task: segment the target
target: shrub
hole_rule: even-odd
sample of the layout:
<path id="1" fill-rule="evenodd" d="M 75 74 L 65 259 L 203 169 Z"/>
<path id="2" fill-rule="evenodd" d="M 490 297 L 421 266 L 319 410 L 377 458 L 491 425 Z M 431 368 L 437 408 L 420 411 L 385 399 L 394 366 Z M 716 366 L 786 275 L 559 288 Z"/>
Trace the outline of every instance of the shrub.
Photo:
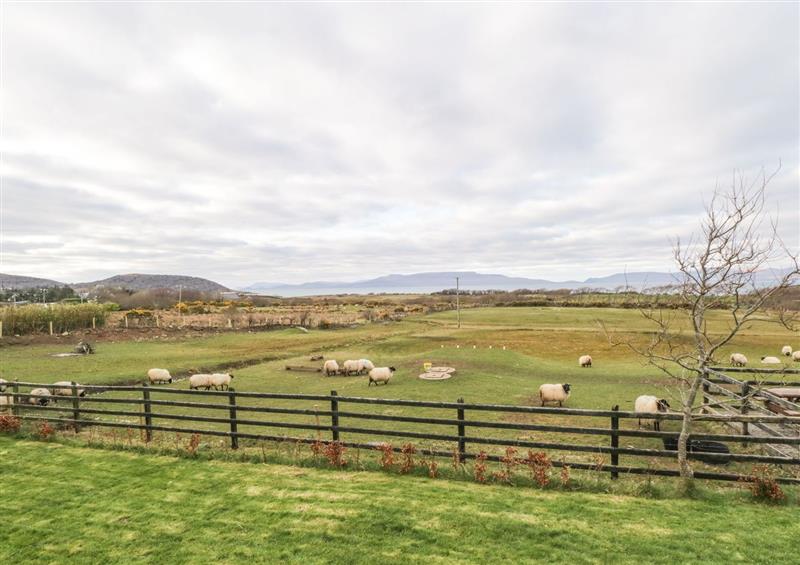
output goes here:
<path id="1" fill-rule="evenodd" d="M 49 323 L 53 321 L 53 329 L 56 334 L 83 328 L 91 328 L 93 318 L 98 326 L 104 325 L 108 311 L 101 305 L 89 303 L 84 304 L 67 304 L 45 305 L 33 304 L 21 306 L 6 307 L 0 310 L 0 316 L 5 331 L 11 334 L 20 334 L 43 333 L 49 331 Z"/>
<path id="2" fill-rule="evenodd" d="M 343 458 L 346 448 L 338 440 L 325 444 L 324 455 L 330 464 L 335 467 L 343 467 L 347 465 L 347 461 Z"/>
<path id="3" fill-rule="evenodd" d="M 0 415 L 0 432 L 7 433 L 14 433 L 18 432 L 21 426 L 21 419 L 12 415 Z"/>
<path id="4" fill-rule="evenodd" d="M 487 465 L 486 467 L 487 454 L 482 450 L 476 457 L 473 471 L 475 481 L 482 484 L 486 482 L 486 473 Z"/>
<path id="5" fill-rule="evenodd" d="M 40 421 L 36 427 L 36 432 L 37 436 L 41 439 L 46 440 L 50 438 L 54 435 L 56 430 L 46 421 Z"/>
<path id="6" fill-rule="evenodd" d="M 394 453 L 392 445 L 388 443 L 383 443 L 375 448 L 382 452 L 381 459 L 381 466 L 383 470 L 391 470 L 394 464 Z"/>
<path id="7" fill-rule="evenodd" d="M 416 448 L 412 443 L 408 443 L 403 446 L 401 451 L 403 459 L 400 470 L 400 472 L 404 474 L 408 473 L 413 470 L 415 466 L 414 455 L 416 452 Z"/>
<path id="8" fill-rule="evenodd" d="M 739 479 L 746 484 L 754 499 L 771 503 L 779 503 L 784 501 L 786 496 L 776 480 L 778 473 L 777 469 L 772 466 L 764 464 L 765 465 L 754 465 L 750 476 Z"/>
<path id="9" fill-rule="evenodd" d="M 548 485 L 550 481 L 550 473 L 552 466 L 552 462 L 546 453 L 542 452 L 538 452 L 528 451 L 528 455 L 524 461 L 529 468 L 532 480 L 541 487 L 544 487 Z"/>

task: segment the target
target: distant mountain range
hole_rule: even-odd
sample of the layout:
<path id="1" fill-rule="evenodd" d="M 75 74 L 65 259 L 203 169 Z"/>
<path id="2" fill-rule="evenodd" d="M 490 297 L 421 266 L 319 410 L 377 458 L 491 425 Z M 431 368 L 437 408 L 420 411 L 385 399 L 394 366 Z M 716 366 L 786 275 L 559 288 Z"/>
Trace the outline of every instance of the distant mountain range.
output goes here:
<path id="1" fill-rule="evenodd" d="M 301 296 L 325 294 L 339 294 L 390 293 L 394 292 L 409 293 L 428 293 L 454 288 L 456 284 L 455 278 L 459 277 L 459 287 L 465 290 L 488 290 L 547 289 L 545 290 L 591 288 L 595 289 L 612 290 L 626 286 L 636 289 L 647 288 L 675 283 L 675 276 L 669 273 L 654 272 L 619 273 L 605 277 L 591 278 L 584 281 L 557 281 L 472 272 L 432 272 L 404 275 L 394 274 L 361 281 L 343 282 L 318 281 L 299 284 L 290 284 L 259 282 L 241 289 L 248 292 L 261 292 L 284 296 Z"/>
<path id="2" fill-rule="evenodd" d="M 305 296 L 338 294 L 401 293 L 428 293 L 456 288 L 455 278 L 459 277 L 461 290 L 506 290 L 528 289 L 532 290 L 579 289 L 614 290 L 622 289 L 640 290 L 677 283 L 677 274 L 662 272 L 642 272 L 620 273 L 578 281 L 574 280 L 558 281 L 463 271 L 449 272 L 433 272 L 402 275 L 393 274 L 366 280 L 348 282 L 318 281 L 296 284 L 260 282 L 237 289 L 244 292 L 277 296 Z M 69 286 L 80 292 L 86 292 L 101 288 L 123 288 L 131 290 L 139 290 L 163 288 L 193 290 L 204 292 L 229 292 L 229 288 L 205 278 L 176 275 L 138 274 L 123 274 L 92 282 L 69 284 L 47 279 L 4 274 L 0 274 L 0 287 L 21 289 Z M 756 272 L 756 282 L 760 287 L 775 283 L 776 277 L 783 274 L 783 270 Z"/>

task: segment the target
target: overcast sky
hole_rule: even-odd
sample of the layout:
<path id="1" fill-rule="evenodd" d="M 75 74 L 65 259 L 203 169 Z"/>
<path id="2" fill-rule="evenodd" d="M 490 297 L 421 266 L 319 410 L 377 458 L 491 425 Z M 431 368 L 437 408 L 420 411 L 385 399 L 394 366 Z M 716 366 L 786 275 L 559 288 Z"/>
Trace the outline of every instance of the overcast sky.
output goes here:
<path id="1" fill-rule="evenodd" d="M 551 279 L 578 279 L 621 271 L 670 270 L 670 237 L 690 235 L 700 218 L 703 198 L 718 184 L 728 186 L 736 168 L 750 177 L 783 164 L 770 189 L 770 209 L 779 211 L 782 236 L 794 247 L 800 246 L 800 7 L 796 4 L 542 4 L 538 5 L 414 4 L 5 4 L 2 17 L 3 247 L 1 271 L 78 282 L 128 272 L 183 274 L 207 277 L 234 286 L 259 281 L 355 280 L 384 274 L 465 269 Z"/>

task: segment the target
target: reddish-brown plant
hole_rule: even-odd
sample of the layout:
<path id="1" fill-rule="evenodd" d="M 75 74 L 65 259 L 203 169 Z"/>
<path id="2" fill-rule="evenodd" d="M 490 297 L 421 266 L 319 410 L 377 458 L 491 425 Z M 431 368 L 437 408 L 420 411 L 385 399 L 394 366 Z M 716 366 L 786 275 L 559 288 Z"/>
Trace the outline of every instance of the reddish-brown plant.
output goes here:
<path id="1" fill-rule="evenodd" d="M 42 421 L 37 424 L 36 433 L 40 439 L 50 439 L 55 433 L 55 429 L 48 423 L 50 422 Z"/>
<path id="2" fill-rule="evenodd" d="M 482 483 L 486 483 L 486 473 L 487 467 L 486 465 L 487 455 L 482 449 L 475 459 L 474 468 L 473 470 L 474 474 L 474 478 L 476 482 Z"/>
<path id="3" fill-rule="evenodd" d="M 762 465 L 754 465 L 750 476 L 742 477 L 740 480 L 746 484 L 754 499 L 774 503 L 784 502 L 786 496 L 776 479 L 778 473 L 775 467 L 764 464 Z"/>
<path id="4" fill-rule="evenodd" d="M 381 459 L 381 466 L 383 470 L 391 470 L 394 465 L 394 453 L 392 445 L 388 443 L 383 443 L 375 448 L 382 452 Z"/>
<path id="5" fill-rule="evenodd" d="M 529 451 L 524 461 L 529 468 L 532 480 L 541 487 L 547 486 L 550 481 L 550 473 L 552 466 L 551 460 L 547 454 L 543 452 L 537 452 Z"/>
<path id="6" fill-rule="evenodd" d="M 337 441 L 326 443 L 324 450 L 324 455 L 330 464 L 335 467 L 343 467 L 347 465 L 347 461 L 344 457 L 344 453 L 346 452 L 346 447 L 343 446 L 341 442 Z"/>
<path id="7" fill-rule="evenodd" d="M 401 463 L 400 472 L 404 474 L 409 472 L 413 470 L 415 465 L 414 456 L 416 452 L 416 448 L 412 443 L 408 443 L 403 446 L 401 452 L 403 458 Z"/>
<path id="8" fill-rule="evenodd" d="M 190 437 L 186 447 L 186 452 L 192 456 L 195 456 L 198 448 L 200 444 L 200 434 L 194 432 Z"/>
<path id="9" fill-rule="evenodd" d="M 9 432 L 14 433 L 18 432 L 21 426 L 21 419 L 12 415 L 0 415 L 0 432 Z"/>

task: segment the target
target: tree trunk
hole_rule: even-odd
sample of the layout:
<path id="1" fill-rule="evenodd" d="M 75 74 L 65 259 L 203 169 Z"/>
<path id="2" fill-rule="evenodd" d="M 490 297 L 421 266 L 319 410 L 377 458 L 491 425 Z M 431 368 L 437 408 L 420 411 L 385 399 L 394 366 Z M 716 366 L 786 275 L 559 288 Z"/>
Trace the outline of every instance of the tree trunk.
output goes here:
<path id="1" fill-rule="evenodd" d="M 688 461 L 688 440 L 691 432 L 693 420 L 692 408 L 703 379 L 704 373 L 701 372 L 693 379 L 689 389 L 688 394 L 682 407 L 683 411 L 683 417 L 681 431 L 678 440 L 678 460 L 681 476 L 685 483 L 693 480 L 693 471 Z"/>

